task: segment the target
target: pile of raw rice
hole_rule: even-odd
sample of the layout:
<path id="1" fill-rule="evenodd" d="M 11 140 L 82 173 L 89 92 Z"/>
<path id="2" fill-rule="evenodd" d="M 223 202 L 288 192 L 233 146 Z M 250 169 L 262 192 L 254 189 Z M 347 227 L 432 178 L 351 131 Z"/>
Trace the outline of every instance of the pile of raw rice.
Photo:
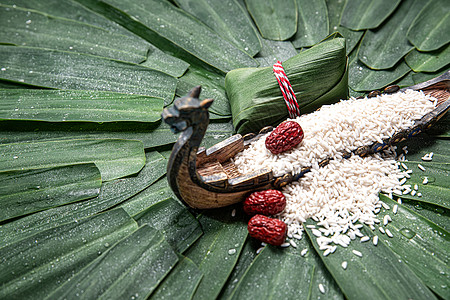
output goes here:
<path id="1" fill-rule="evenodd" d="M 352 98 L 332 105 L 322 107 L 319 111 L 293 119 L 302 126 L 304 133 L 304 140 L 294 149 L 278 155 L 273 154 L 265 148 L 264 142 L 267 135 L 263 136 L 235 157 L 234 161 L 240 172 L 246 173 L 263 168 L 268 168 L 277 176 L 290 172 L 297 173 L 303 166 L 313 166 L 312 170 L 297 182 L 287 185 L 282 191 L 286 197 L 287 203 L 285 211 L 277 216 L 288 225 L 288 235 L 291 239 L 291 245 L 295 247 L 294 238 L 301 239 L 303 230 L 303 224 L 309 217 L 316 221 L 319 227 L 312 230 L 321 249 L 327 255 L 335 251 L 338 244 L 346 248 L 351 241 L 357 237 L 367 239 L 360 231 L 363 222 L 373 229 L 380 221 L 376 216 L 382 205 L 387 206 L 377 198 L 380 191 L 392 196 L 393 192 L 399 194 L 406 190 L 411 191 L 411 186 L 404 184 L 411 171 L 403 171 L 399 168 L 400 162 L 396 161 L 396 156 L 394 147 L 377 154 L 363 158 L 353 155 L 347 159 L 341 158 L 344 151 L 350 152 L 360 146 L 373 144 L 391 136 L 397 131 L 411 127 L 417 119 L 435 108 L 436 99 L 425 95 L 421 92 L 407 90 L 406 92 L 361 99 Z M 318 162 L 327 157 L 334 157 L 327 166 L 319 169 Z M 390 220 L 383 220 L 386 224 Z"/>

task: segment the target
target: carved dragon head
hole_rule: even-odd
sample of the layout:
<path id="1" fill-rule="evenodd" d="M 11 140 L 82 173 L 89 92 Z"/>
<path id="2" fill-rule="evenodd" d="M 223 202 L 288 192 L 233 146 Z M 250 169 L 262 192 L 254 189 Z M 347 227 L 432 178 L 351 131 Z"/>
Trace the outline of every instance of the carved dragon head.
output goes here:
<path id="1" fill-rule="evenodd" d="M 197 86 L 190 91 L 188 95 L 181 98 L 175 99 L 173 107 L 163 109 L 162 117 L 165 122 L 170 125 L 173 132 L 176 133 L 186 130 L 188 127 L 203 123 L 208 121 L 208 109 L 213 102 L 213 99 L 200 100 L 199 97 L 201 90 L 201 86 Z"/>

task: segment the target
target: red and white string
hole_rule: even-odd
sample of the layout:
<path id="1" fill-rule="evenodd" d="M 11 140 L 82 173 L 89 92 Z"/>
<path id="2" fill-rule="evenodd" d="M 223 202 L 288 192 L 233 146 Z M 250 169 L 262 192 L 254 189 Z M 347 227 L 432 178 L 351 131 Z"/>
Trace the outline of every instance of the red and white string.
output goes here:
<path id="1" fill-rule="evenodd" d="M 291 85 L 280 61 L 276 61 L 278 62 L 273 65 L 273 71 L 278 82 L 286 104 L 288 109 L 290 119 L 300 116 L 300 111 L 296 97 Z"/>

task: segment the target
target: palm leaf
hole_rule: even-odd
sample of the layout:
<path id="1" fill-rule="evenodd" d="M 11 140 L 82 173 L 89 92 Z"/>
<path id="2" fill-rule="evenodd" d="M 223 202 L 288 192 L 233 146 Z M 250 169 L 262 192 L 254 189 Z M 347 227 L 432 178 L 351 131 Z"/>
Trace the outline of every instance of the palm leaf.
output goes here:
<path id="1" fill-rule="evenodd" d="M 400 3 L 399 0 L 392 1 L 384 0 L 362 0 L 364 1 L 356 0 L 347 0 L 347 2 L 341 18 L 340 25 L 354 30 L 358 30 L 376 28 L 381 25 L 384 20 L 389 17 Z"/>
<path id="2" fill-rule="evenodd" d="M 6 298 L 13 293 L 17 298 L 30 298 L 34 297 L 43 298 L 51 292 L 59 285 L 67 280 L 74 274 L 93 260 L 98 257 L 98 253 L 108 249 L 113 244 L 133 231 L 137 229 L 137 224 L 121 208 L 81 220 L 77 222 L 71 222 L 39 233 L 0 249 L 4 267 L 0 270 L 0 281 L 2 285 L 0 296 Z"/>
<path id="3" fill-rule="evenodd" d="M 411 43 L 420 51 L 431 51 L 436 50 L 447 44 L 450 40 L 450 24 L 449 20 L 450 16 L 450 5 L 447 1 L 439 0 L 428 1 L 420 13 L 416 18 L 406 34 Z"/>
<path id="4" fill-rule="evenodd" d="M 421 216 L 400 205 L 396 214 L 392 214 L 390 210 L 383 209 L 379 215 L 379 219 L 389 214 L 393 220 L 384 227 L 390 230 L 394 237 L 390 238 L 378 231 L 373 231 L 389 248 L 399 256 L 430 289 L 440 296 L 444 298 L 449 294 L 446 285 L 450 278 L 448 274 L 450 270 L 449 265 L 450 259 L 447 252 L 450 242 L 450 237 L 448 232 Z M 380 199 L 391 207 L 397 203 L 381 194 Z"/>
<path id="5" fill-rule="evenodd" d="M 13 171 L 0 173 L 0 221 L 20 216 L 65 204 L 98 196 L 101 185 L 101 178 L 99 170 L 93 163 L 45 169 L 40 169 L 28 171 Z"/>
<path id="6" fill-rule="evenodd" d="M 314 45 L 321 41 L 326 35 L 327 37 L 329 31 L 328 26 L 328 14 L 325 0 L 314 1 L 296 0 L 298 11 L 298 17 L 297 32 L 293 38 L 292 44 L 297 48 L 309 47 Z"/>
<path id="7" fill-rule="evenodd" d="M 323 256 L 316 241 L 315 237 L 309 228 L 305 228 L 306 232 L 311 239 L 315 249 L 320 255 L 321 259 L 336 281 L 344 294 L 349 298 L 354 299 L 361 297 L 368 299 L 397 299 L 399 298 L 436 299 L 432 292 L 423 284 L 413 271 L 409 269 L 405 262 L 399 261 L 394 254 L 384 243 L 380 242 L 375 247 L 371 242 L 360 243 L 356 241 L 350 243 L 348 248 L 339 247 L 333 255 Z M 372 238 L 373 234 L 367 230 L 363 230 L 362 233 Z M 347 269 L 343 271 L 342 264 L 345 260 L 348 264 Z M 355 284 L 354 278 L 358 278 L 361 284 Z M 361 253 L 361 258 L 352 252 L 357 251 Z M 313 224 L 309 220 L 307 224 Z M 395 294 L 391 292 L 395 290 Z"/>
<path id="8" fill-rule="evenodd" d="M 288 0 L 274 1 L 272 0 L 263 2 L 255 0 L 245 0 L 248 12 L 249 12 L 256 24 L 262 36 L 267 39 L 282 41 L 290 38 L 297 32 L 297 21 L 298 15 L 295 0 Z"/>
<path id="9" fill-rule="evenodd" d="M 109 92 L 73 91 L 17 89 L 12 90 L 0 90 L 0 96 L 3 100 L 0 104 L 0 119 L 9 120 L 31 120 L 52 122 L 71 121 L 87 121 L 98 122 L 125 121 L 154 122 L 159 121 L 165 99 L 138 95 L 132 95 Z"/>
<path id="10" fill-rule="evenodd" d="M 414 50 L 408 54 L 405 58 L 407 63 L 414 72 L 435 72 L 445 67 L 449 64 L 450 58 L 450 44 L 442 48 L 435 51 L 429 52 L 422 52 Z"/>
<path id="11" fill-rule="evenodd" d="M 138 65 L 106 59 L 88 55 L 36 48 L 0 45 L 0 60 L 7 62 L 4 68 L 0 74 L 0 78 L 17 82 L 23 82 L 31 85 L 51 88 L 68 89 L 110 91 L 160 97 L 169 103 L 175 94 L 176 79 L 170 75 Z M 99 69 L 105 70 L 101 74 L 97 73 Z"/>
<path id="12" fill-rule="evenodd" d="M 393 67 L 408 53 L 415 47 L 406 39 L 406 33 L 410 25 L 421 10 L 423 6 L 423 2 L 419 0 L 404 1 L 400 4 L 396 13 L 381 26 L 374 30 L 368 30 L 360 47 L 358 56 L 359 60 L 372 69 L 388 69 Z"/>
<path id="13" fill-rule="evenodd" d="M 196 17 L 225 39 L 229 41 L 237 47 L 251 56 L 257 55 L 261 48 L 261 43 L 257 34 L 257 30 L 252 22 L 248 13 L 242 6 L 235 1 L 207 0 L 198 1 L 194 0 L 176 0 L 176 2 L 182 9 Z"/>
<path id="14" fill-rule="evenodd" d="M 18 143 L 4 144 L 0 145 L 0 172 L 47 168 L 75 164 L 94 162 L 99 169 L 103 180 L 106 181 L 134 174 L 141 170 L 145 163 L 145 158 L 143 146 L 140 141 L 126 140 L 67 140 L 43 142 Z"/>
<path id="15" fill-rule="evenodd" d="M 101 299 L 143 297 L 147 297 L 156 287 L 178 261 L 177 255 L 166 241 L 161 233 L 147 225 L 144 225 L 124 239 L 119 242 L 110 248 L 75 275 L 48 296 L 49 299 L 79 297 Z M 153 268 L 156 264 L 159 268 Z"/>

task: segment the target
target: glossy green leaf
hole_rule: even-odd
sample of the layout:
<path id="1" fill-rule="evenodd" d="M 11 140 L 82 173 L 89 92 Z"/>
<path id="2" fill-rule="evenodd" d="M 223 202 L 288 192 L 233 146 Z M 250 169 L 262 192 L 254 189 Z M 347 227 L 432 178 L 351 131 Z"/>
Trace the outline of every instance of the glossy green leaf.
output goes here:
<path id="1" fill-rule="evenodd" d="M 340 25 L 354 30 L 358 30 L 376 28 L 392 14 L 401 1 L 399 0 L 347 0 L 347 2 L 341 18 Z"/>
<path id="2" fill-rule="evenodd" d="M 394 238 L 387 237 L 379 231 L 374 232 L 392 251 L 396 253 L 401 260 L 406 263 L 423 282 L 433 291 L 444 299 L 449 295 L 448 286 L 450 279 L 450 258 L 448 252 L 450 245 L 450 236 L 448 232 L 416 213 L 399 205 L 397 214 L 393 214 L 391 210 L 382 209 L 378 216 L 380 219 L 389 214 L 392 219 L 385 228 L 390 230 Z M 396 202 L 380 194 L 380 199 L 391 207 L 396 204 Z"/>
<path id="3" fill-rule="evenodd" d="M 409 72 L 411 71 L 407 64 L 402 59 L 397 65 L 390 69 L 382 70 L 373 70 L 364 65 L 359 59 L 355 58 L 352 60 L 350 60 L 349 67 L 349 85 L 353 90 L 358 91 L 370 91 L 383 88 L 405 76 Z"/>
<path id="4" fill-rule="evenodd" d="M 402 199 L 402 205 L 415 213 L 420 215 L 429 220 L 440 227 L 441 227 L 448 232 L 450 231 L 450 210 L 446 209 L 442 207 L 422 202 L 408 199 Z"/>
<path id="5" fill-rule="evenodd" d="M 291 253 L 301 255 L 301 253 L 305 248 L 307 251 L 303 257 L 310 265 L 314 267 L 314 271 L 311 280 L 311 287 L 310 292 L 309 299 L 321 299 L 323 296 L 327 299 L 331 299 L 340 300 L 344 299 L 344 296 L 338 285 L 332 276 L 323 263 L 316 251 L 315 251 L 311 241 L 310 240 L 307 235 L 304 235 L 301 240 L 293 239 L 297 246 L 296 249 L 290 246 L 287 250 Z M 319 288 L 319 284 L 322 284 L 325 290 L 325 295 L 321 292 Z"/>
<path id="6" fill-rule="evenodd" d="M 224 75 L 217 72 L 211 71 L 194 66 L 191 66 L 187 72 L 180 78 L 177 85 L 176 94 L 181 97 L 187 95 L 192 88 L 201 84 L 202 88 L 200 99 L 205 99 L 209 98 L 215 100 L 209 110 L 211 112 L 225 116 L 231 116 L 230 106 L 226 94 L 224 84 Z"/>
<path id="7" fill-rule="evenodd" d="M 124 35 L 111 32 L 101 28 L 67 19 L 52 16 L 39 12 L 5 6 L 0 5 L 0 11 L 2 15 L 0 22 L 0 42 L 19 46 L 24 45 L 31 47 L 46 48 L 72 52 L 83 53 L 136 63 L 141 63 L 147 59 L 148 43 L 141 39 L 130 35 Z"/>
<path id="8" fill-rule="evenodd" d="M 238 259 L 230 275 L 221 292 L 218 297 L 218 299 L 229 299 L 234 290 L 239 283 L 242 278 L 246 273 L 247 270 L 251 265 L 257 255 L 258 249 L 262 247 L 261 242 L 253 238 L 248 237 L 244 244 Z"/>
<path id="9" fill-rule="evenodd" d="M 21 90 L 17 89 L 10 90 L 0 90 L 0 119 L 13 120 L 31 120 L 52 122 L 73 121 L 107 122 L 118 121 L 126 121 L 155 122 L 160 120 L 164 102 L 164 99 L 160 98 L 109 92 L 93 91 L 30 90 L 30 89 Z"/>
<path id="10" fill-rule="evenodd" d="M 410 51 L 415 48 L 406 37 L 406 33 L 411 23 L 423 7 L 423 0 L 406 0 L 401 3 L 395 13 L 381 26 L 374 30 L 367 30 L 359 51 L 359 60 L 372 69 L 388 69 L 393 67 Z"/>
<path id="11" fill-rule="evenodd" d="M 445 67 L 433 73 L 422 72 L 413 74 L 412 77 L 415 84 L 421 83 L 437 77 L 450 70 L 450 68 L 449 67 Z"/>
<path id="12" fill-rule="evenodd" d="M 311 289 L 311 281 L 314 271 L 314 266 L 310 265 L 302 256 L 288 253 L 282 249 L 274 247 L 265 247 L 253 262 L 244 275 L 231 295 L 230 299 L 243 299 L 258 298 L 262 299 L 267 298 L 273 299 L 277 298 L 282 299 L 307 299 Z"/>
<path id="13" fill-rule="evenodd" d="M 156 287 L 169 272 L 178 261 L 178 257 L 164 238 L 160 232 L 145 224 L 136 231 L 110 248 L 75 275 L 68 281 L 48 296 L 48 299 L 59 299 L 80 297 L 86 299 L 128 299 L 141 297 L 144 298 L 148 297 Z"/>
<path id="14" fill-rule="evenodd" d="M 108 17 L 120 23 L 125 23 L 136 32 L 153 43 L 153 39 L 148 39 L 156 35 L 172 44 L 172 51 L 175 52 L 180 48 L 204 62 L 224 72 L 236 68 L 248 66 L 255 66 L 256 62 L 249 55 L 235 47 L 229 42 L 223 39 L 211 29 L 197 19 L 178 8 L 172 5 L 169 1 L 163 0 L 153 0 L 149 1 L 141 0 L 137 0 L 126 2 L 118 0 L 106 0 L 102 1 L 86 0 L 77 0 L 77 1 L 94 9 L 99 9 Z M 133 22 L 139 22 L 142 27 L 135 26 Z M 156 41 L 155 45 L 159 47 L 160 44 Z"/>
<path id="15" fill-rule="evenodd" d="M 430 203 L 450 209 L 450 164 L 444 167 L 439 164 L 435 163 L 424 162 L 404 162 L 412 172 L 410 180 L 409 178 L 406 184 L 410 184 L 413 188 L 417 183 L 418 187 L 418 192 L 422 193 L 420 198 L 417 194 L 413 196 L 412 194 L 400 195 L 404 198 Z M 418 168 L 418 163 L 425 167 L 426 171 L 423 171 Z M 422 184 L 426 176 L 428 179 L 428 184 Z M 437 152 L 435 155 L 440 156 Z M 449 162 L 448 157 L 447 158 L 447 162 Z"/>
<path id="16" fill-rule="evenodd" d="M 420 51 L 432 51 L 440 48 L 450 42 L 450 3 L 445 0 L 433 0 L 427 2 L 422 10 L 411 25 L 407 33 L 407 36 L 410 42 Z"/>
<path id="17" fill-rule="evenodd" d="M 170 103 L 174 95 L 176 84 L 176 79 L 170 75 L 138 65 L 81 54 L 35 48 L 0 45 L 0 57 L 1 65 L 0 78 L 17 82 L 22 82 L 33 85 L 38 86 L 62 89 L 109 91 L 159 97 L 164 98 L 165 102 Z"/>
<path id="18" fill-rule="evenodd" d="M 115 22 L 111 21 L 100 15 L 95 13 L 79 4 L 74 1 L 68 0 L 29 1 L 25 0 L 3 0 L 2 3 L 7 5 L 36 10 L 50 15 L 85 23 L 99 28 L 94 30 L 100 31 L 99 27 L 108 31 L 107 35 L 115 34 L 114 36 L 122 35 L 125 40 L 130 40 L 135 44 L 139 43 L 144 45 L 146 49 L 144 55 L 143 61 L 141 65 L 166 73 L 175 77 L 181 76 L 188 68 L 189 64 L 181 60 L 163 52 L 148 42 L 135 35 Z M 73 49 L 66 48 L 65 50 L 79 52 L 79 48 L 72 47 Z M 89 31 L 88 37 L 95 37 L 97 42 L 101 41 Z M 125 47 L 123 39 L 117 43 L 122 47 Z M 85 36 L 82 36 L 79 41 L 73 41 L 76 43 L 81 43 Z M 92 52 L 96 50 L 93 46 L 91 51 L 90 47 L 88 50 Z M 49 48 L 48 42 L 43 48 Z M 73 33 L 74 30 L 68 30 Z"/>
<path id="19" fill-rule="evenodd" d="M 422 52 L 414 50 L 408 54 L 405 58 L 406 62 L 414 72 L 435 72 L 441 69 L 446 66 L 450 63 L 450 44 L 438 50 L 430 52 Z"/>
<path id="20" fill-rule="evenodd" d="M 328 14 L 327 8 L 325 0 L 307 1 L 309 0 L 296 0 L 298 12 L 297 32 L 293 38 L 292 43 L 296 48 L 309 47 L 315 45 L 328 35 L 329 31 Z"/>
<path id="21" fill-rule="evenodd" d="M 70 19 L 88 24 L 121 34 L 128 35 L 133 35 L 131 33 L 118 24 L 88 9 L 76 2 L 71 0 L 52 0 L 40 1 L 18 0 L 2 0 L 1 3 L 5 5 L 14 6 L 21 8 L 30 9 L 46 13 L 55 16 L 63 18 Z"/>
<path id="22" fill-rule="evenodd" d="M 179 77 L 183 75 L 189 67 L 189 63 L 188 63 L 183 60 L 170 55 L 165 53 L 159 49 L 152 45 L 149 50 L 147 54 L 147 58 L 145 62 L 140 63 L 140 65 L 163 72 L 175 77 Z"/>
<path id="23" fill-rule="evenodd" d="M 0 254 L 2 265 L 0 272 L 0 298 L 7 299 L 43 298 L 70 278 L 93 260 L 97 258 L 99 254 L 106 250 L 113 244 L 138 228 L 137 224 L 123 209 L 117 209 L 108 212 L 74 222 L 67 223 L 55 228 L 39 232 L 32 236 L 0 249 Z"/>
<path id="24" fill-rule="evenodd" d="M 287 60 L 297 54 L 297 51 L 293 45 L 290 41 L 274 41 L 266 39 L 262 39 L 262 48 L 255 58 L 259 63 L 261 67 L 266 67 L 273 66 L 278 60 L 282 62 Z"/>
<path id="25" fill-rule="evenodd" d="M 187 250 L 186 255 L 189 258 L 197 265 L 204 275 L 193 297 L 195 299 L 209 299 L 217 297 L 235 265 L 247 236 L 247 224 L 242 221 L 242 214 L 238 210 L 235 217 L 231 217 L 231 208 L 223 208 L 219 210 L 208 212 L 197 217 L 202 226 L 205 235 Z"/>
<path id="26" fill-rule="evenodd" d="M 297 25 L 298 13 L 295 0 L 279 0 L 275 1 L 273 0 L 267 1 L 249 0 L 245 0 L 246 6 L 248 11 L 254 20 L 259 31 L 264 38 L 272 40 L 277 40 L 282 41 L 290 38 L 297 32 Z"/>
<path id="27" fill-rule="evenodd" d="M 145 165 L 145 157 L 142 142 L 130 140 L 63 140 L 59 141 L 20 143 L 13 143 L 0 145 L 0 171 L 5 171 L 24 170 L 46 168 L 75 164 L 94 162 L 102 175 L 102 180 L 106 181 L 137 173 Z"/>
<path id="28" fill-rule="evenodd" d="M 346 1 L 338 0 L 326 0 L 327 10 L 328 8 L 329 31 L 329 35 L 335 32 L 339 32 L 346 40 L 346 50 L 347 56 L 351 52 L 358 43 L 363 35 L 365 31 L 356 31 L 340 26 L 340 22 L 342 13 L 345 7 Z"/>
<path id="29" fill-rule="evenodd" d="M 98 196 L 100 191 L 101 181 L 100 172 L 94 164 L 82 164 L 63 167 L 47 169 L 42 169 L 27 171 L 16 171 L 0 173 L 0 221 L 61 205 Z"/>
<path id="30" fill-rule="evenodd" d="M 323 256 L 316 241 L 316 237 L 311 233 L 311 229 L 305 228 L 306 232 L 312 241 L 314 247 L 325 265 L 334 278 L 344 294 L 349 299 L 437 299 L 434 295 L 405 263 L 404 261 L 399 261 L 395 254 L 381 241 L 375 246 L 369 242 L 362 243 L 358 241 L 352 241 L 347 248 L 339 247 L 334 253 L 327 256 Z M 349 264 L 344 271 L 341 265 L 344 260 Z M 363 234 L 373 237 L 372 233 L 366 230 L 362 230 Z M 352 251 L 354 250 L 358 251 L 362 253 L 362 257 L 356 256 Z M 354 284 L 356 278 L 360 284 Z M 307 223 L 313 223 L 309 220 Z"/>
<path id="31" fill-rule="evenodd" d="M 263 68 L 250 68 L 234 70 L 228 73 L 225 79 L 225 84 L 233 114 L 233 124 L 239 133 L 256 132 L 267 125 L 276 125 L 288 117 L 288 111 L 277 81 L 273 73 L 272 66 Z M 308 112 L 318 108 L 322 104 L 315 104 L 316 100 L 334 88 L 339 82 L 346 83 L 342 79 L 346 71 L 346 65 L 345 42 L 343 38 L 335 38 L 321 43 L 296 55 L 282 63 L 297 98 L 301 112 L 306 114 L 305 107 L 309 106 Z M 347 94 L 347 86 L 339 86 L 340 96 L 321 100 L 330 102 L 345 98 Z"/>
<path id="32" fill-rule="evenodd" d="M 259 52 L 261 48 L 261 43 L 257 34 L 257 30 L 253 24 L 246 10 L 234 0 L 229 1 L 215 0 L 176 0 L 175 2 L 185 11 L 191 14 L 211 28 L 223 38 L 229 41 L 238 48 L 252 56 Z"/>
<path id="33" fill-rule="evenodd" d="M 57 123 L 6 121 L 0 121 L 0 143 L 12 143 L 42 141 L 47 141 L 77 139 L 126 139 L 143 141 L 145 149 L 171 144 L 176 142 L 178 136 L 174 134 L 166 123 L 154 124 L 147 123 L 127 122 L 97 124 L 91 123 Z M 234 130 L 232 124 L 227 120 L 224 122 L 211 122 L 202 142 L 206 148 L 232 135 Z"/>
<path id="34" fill-rule="evenodd" d="M 151 295 L 149 299 L 168 299 L 179 300 L 190 299 L 193 295 L 203 276 L 202 272 L 199 269 L 189 258 L 183 257 L 180 261 L 164 280 L 157 288 L 153 294 Z"/>
<path id="35" fill-rule="evenodd" d="M 404 148 L 402 147 L 407 146 L 408 153 L 406 157 L 409 162 L 413 162 L 420 163 L 424 165 L 427 164 L 432 164 L 430 165 L 439 164 L 438 168 L 444 168 L 448 169 L 450 165 L 450 140 L 444 139 L 435 139 L 426 133 L 422 133 L 421 135 L 410 139 L 404 142 L 399 149 Z M 434 154 L 431 162 L 424 162 L 421 158 L 426 154 L 431 152 L 435 153 Z"/>
<path id="36" fill-rule="evenodd" d="M 62 224 L 81 219 L 98 213 L 115 206 L 128 199 L 136 195 L 151 185 L 165 174 L 167 162 L 157 151 L 146 153 L 146 165 L 136 176 L 119 179 L 102 184 L 100 195 L 96 198 L 71 204 L 50 209 L 30 215 L 0 226 L 0 245 L 8 245 L 17 241 Z"/>
<path id="37" fill-rule="evenodd" d="M 147 209 L 151 206 L 159 202 L 171 197 L 176 197 L 168 185 L 167 178 L 163 177 L 157 181 L 147 188 L 143 190 L 138 194 L 128 199 L 122 203 L 119 207 L 123 208 L 129 215 L 135 217 Z M 161 165 L 157 167 L 162 167 Z"/>
<path id="38" fill-rule="evenodd" d="M 148 208 L 137 216 L 135 218 L 139 225 L 147 224 L 158 230 L 162 231 L 168 243 L 173 247 L 175 251 L 182 253 L 192 245 L 202 234 L 201 226 L 194 216 L 189 212 L 186 206 L 182 205 L 177 201 L 172 198 L 169 198 L 158 202 Z"/>

